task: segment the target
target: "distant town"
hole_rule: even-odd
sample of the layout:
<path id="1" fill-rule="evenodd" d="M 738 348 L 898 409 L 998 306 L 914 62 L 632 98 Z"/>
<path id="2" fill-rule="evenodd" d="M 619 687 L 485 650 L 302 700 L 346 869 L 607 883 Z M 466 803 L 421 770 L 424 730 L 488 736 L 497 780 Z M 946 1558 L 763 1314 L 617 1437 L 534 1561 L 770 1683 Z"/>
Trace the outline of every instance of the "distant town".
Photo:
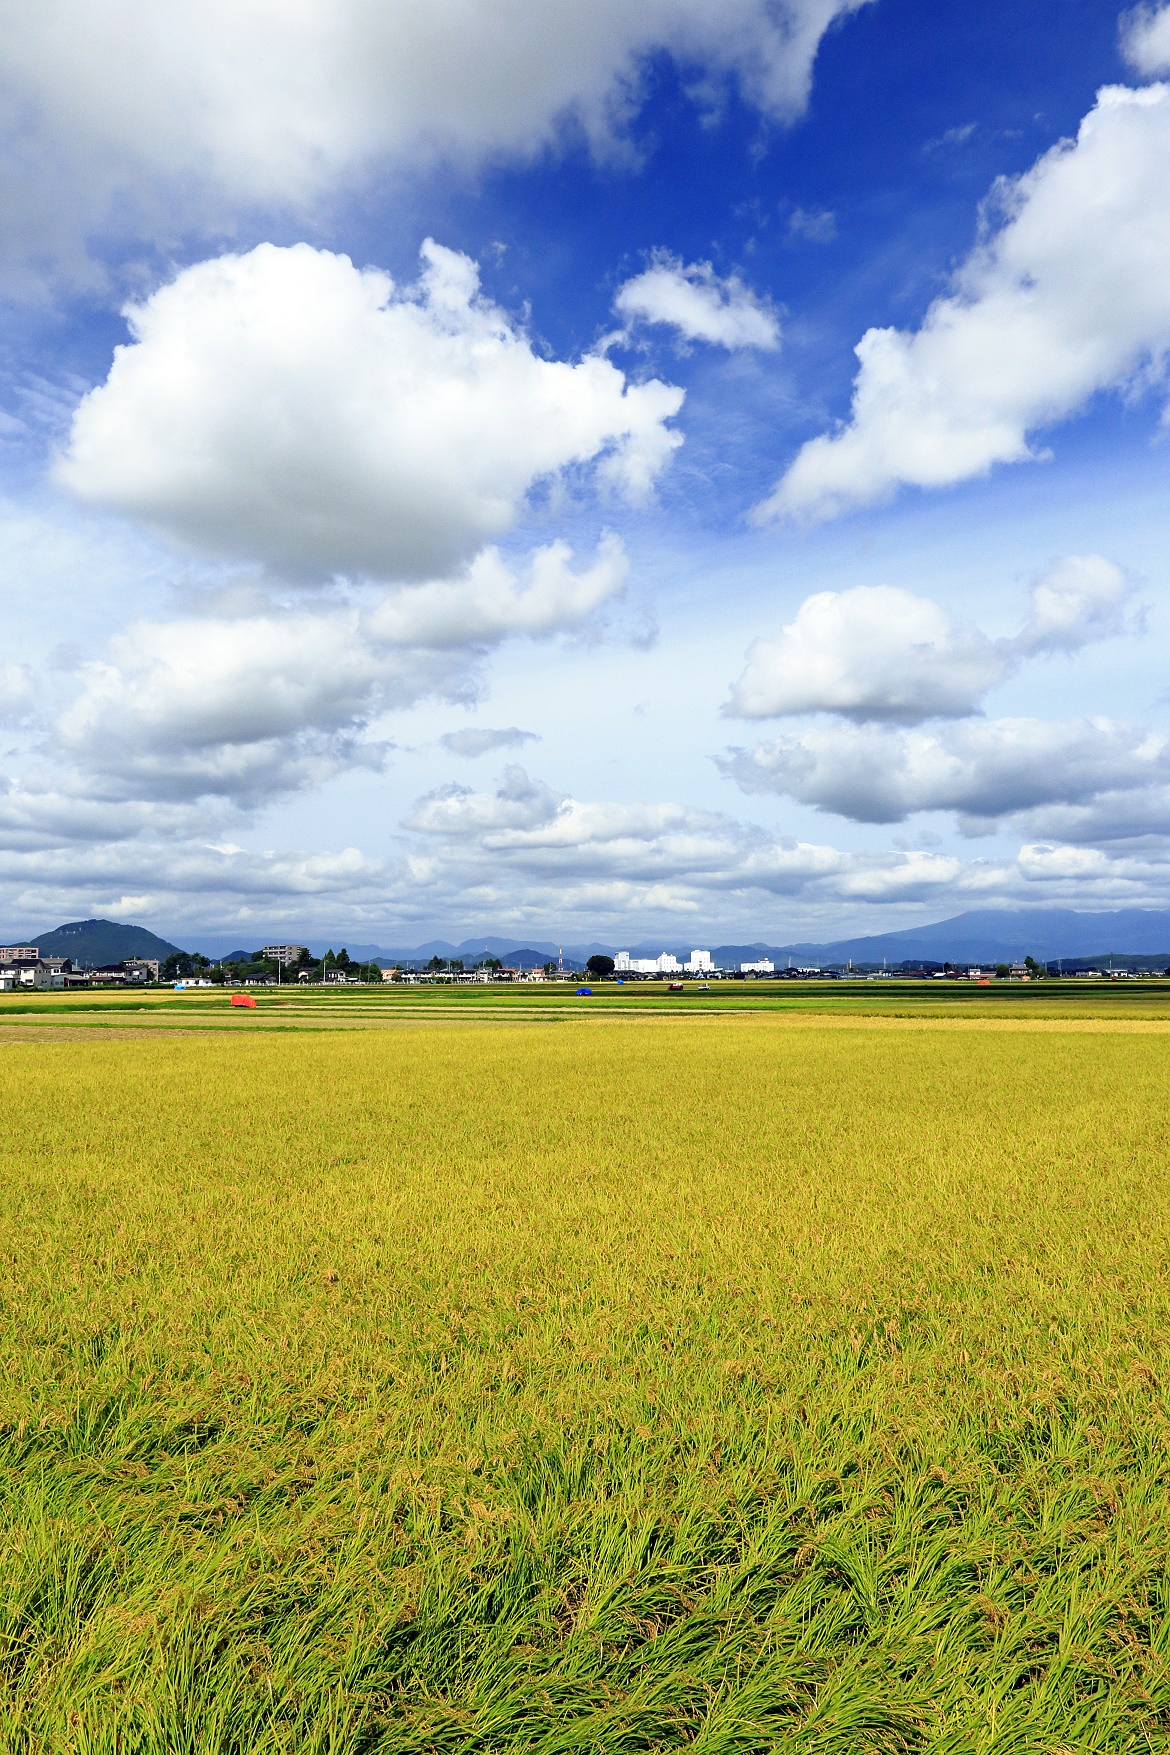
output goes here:
<path id="1" fill-rule="evenodd" d="M 604 981 L 665 981 L 671 986 L 732 980 L 961 980 L 987 984 L 1000 980 L 1026 981 L 1064 977 L 1114 979 L 1170 975 L 1162 960 L 1132 956 L 1095 963 L 1070 958 L 1041 963 L 1029 956 L 1021 962 L 988 965 L 937 963 L 914 958 L 886 966 L 858 963 L 777 966 L 772 959 L 760 958 L 728 966 L 717 964 L 710 950 L 694 949 L 685 960 L 666 950 L 653 957 L 633 957 L 629 951 L 592 955 L 584 966 L 557 958 L 535 967 L 512 966 L 487 953 L 473 963 L 433 955 L 428 961 L 355 961 L 344 948 L 316 958 L 305 945 L 268 944 L 253 952 L 215 960 L 201 954 L 177 951 L 163 958 L 130 955 L 121 961 L 91 966 L 69 957 L 46 954 L 34 944 L 0 946 L 0 991 L 169 985 L 175 989 L 299 985 L 353 986 L 392 983 L 411 985 Z"/>

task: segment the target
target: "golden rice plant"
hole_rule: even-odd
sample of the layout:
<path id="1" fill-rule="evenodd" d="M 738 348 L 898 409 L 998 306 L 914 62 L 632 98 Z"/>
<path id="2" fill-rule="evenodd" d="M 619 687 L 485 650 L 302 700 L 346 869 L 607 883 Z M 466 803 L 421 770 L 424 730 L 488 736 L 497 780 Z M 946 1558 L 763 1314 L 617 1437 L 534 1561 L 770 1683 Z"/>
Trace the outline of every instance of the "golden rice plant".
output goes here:
<path id="1" fill-rule="evenodd" d="M 384 1029 L 6 1043 L 0 1225 L 0 1750 L 47 1755 L 555 1754 L 693 1749 L 700 1754 L 1136 1750 L 1170 1748 L 1170 1196 L 1166 1183 L 1168 1033 L 728 1017 L 705 1021 L 420 1025 Z"/>

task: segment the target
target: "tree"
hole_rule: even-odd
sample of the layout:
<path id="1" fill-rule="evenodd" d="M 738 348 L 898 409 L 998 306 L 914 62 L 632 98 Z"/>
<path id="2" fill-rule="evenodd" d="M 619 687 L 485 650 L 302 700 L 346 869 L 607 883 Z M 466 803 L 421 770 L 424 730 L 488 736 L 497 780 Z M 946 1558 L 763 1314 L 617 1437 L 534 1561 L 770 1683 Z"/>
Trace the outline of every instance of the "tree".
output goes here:
<path id="1" fill-rule="evenodd" d="M 171 981 L 186 978 L 194 972 L 195 962 L 190 954 L 180 951 L 169 955 L 165 960 L 160 971 L 162 980 Z"/>
<path id="2" fill-rule="evenodd" d="M 1043 966 L 1036 962 L 1029 954 L 1025 959 L 1025 966 L 1032 977 L 1035 978 L 1042 976 L 1045 972 Z"/>
<path id="3" fill-rule="evenodd" d="M 1006 964 L 996 964 L 995 973 L 997 979 L 1006 979 L 1010 978 L 1010 966 Z"/>
<path id="4" fill-rule="evenodd" d="M 427 972 L 433 973 L 437 973 L 445 970 L 447 966 L 445 961 L 436 954 L 432 956 L 426 965 Z"/>
<path id="5" fill-rule="evenodd" d="M 590 956 L 587 962 L 587 972 L 598 980 L 607 979 L 613 975 L 616 966 L 613 958 L 602 954 L 595 954 Z"/>
<path id="6" fill-rule="evenodd" d="M 558 971 L 558 967 L 555 961 L 549 960 L 543 966 L 543 973 L 547 976 L 555 975 Z"/>

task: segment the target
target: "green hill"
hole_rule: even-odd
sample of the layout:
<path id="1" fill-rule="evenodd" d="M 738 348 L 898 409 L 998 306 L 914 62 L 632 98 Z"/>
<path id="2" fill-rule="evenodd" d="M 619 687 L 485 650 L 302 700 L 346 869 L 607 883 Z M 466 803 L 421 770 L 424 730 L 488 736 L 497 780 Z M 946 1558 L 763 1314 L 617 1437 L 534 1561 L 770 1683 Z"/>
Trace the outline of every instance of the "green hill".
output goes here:
<path id="1" fill-rule="evenodd" d="M 180 948 L 143 928 L 99 919 L 63 924 L 28 941 L 39 948 L 43 955 L 69 957 L 77 964 L 99 966 L 119 962 L 131 956 L 164 959 Z"/>

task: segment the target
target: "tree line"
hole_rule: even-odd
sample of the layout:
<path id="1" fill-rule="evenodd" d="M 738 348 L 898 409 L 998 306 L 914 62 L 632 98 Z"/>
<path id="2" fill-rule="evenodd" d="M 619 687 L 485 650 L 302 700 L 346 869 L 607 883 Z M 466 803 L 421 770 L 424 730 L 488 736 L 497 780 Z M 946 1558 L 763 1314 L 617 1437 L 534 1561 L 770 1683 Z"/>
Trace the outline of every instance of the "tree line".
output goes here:
<path id="1" fill-rule="evenodd" d="M 171 981 L 193 978 L 210 979 L 214 985 L 234 984 L 249 980 L 276 980 L 294 982 L 304 972 L 310 980 L 321 981 L 330 971 L 338 971 L 364 981 L 381 981 L 382 973 L 379 964 L 353 960 L 344 946 L 338 953 L 329 948 L 323 958 L 316 958 L 305 948 L 295 963 L 279 966 L 275 959 L 266 958 L 259 952 L 217 963 L 200 953 L 176 952 L 167 957 L 160 967 L 160 979 Z"/>

